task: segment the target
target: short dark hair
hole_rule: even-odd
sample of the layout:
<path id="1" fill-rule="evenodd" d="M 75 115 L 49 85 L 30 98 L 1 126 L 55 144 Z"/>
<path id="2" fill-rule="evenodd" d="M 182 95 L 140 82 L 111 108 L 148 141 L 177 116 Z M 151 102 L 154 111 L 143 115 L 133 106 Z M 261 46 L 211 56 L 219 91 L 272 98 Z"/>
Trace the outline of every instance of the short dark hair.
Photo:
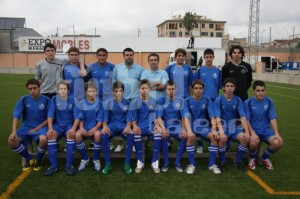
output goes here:
<path id="1" fill-rule="evenodd" d="M 186 50 L 181 48 L 179 48 L 175 50 L 175 59 L 179 53 L 183 53 L 186 57 Z"/>
<path id="2" fill-rule="evenodd" d="M 210 54 L 208 55 L 213 55 L 214 57 L 214 51 L 211 49 L 209 48 L 205 50 L 203 54 L 205 55 L 203 56 Z"/>
<path id="3" fill-rule="evenodd" d="M 236 80 L 234 78 L 228 77 L 230 78 L 226 78 L 223 82 L 223 86 L 224 86 L 228 83 L 230 83 L 234 84 L 235 87 L 236 85 Z"/>
<path id="4" fill-rule="evenodd" d="M 85 83 L 85 91 L 89 90 L 87 89 L 89 88 L 93 88 L 97 90 L 98 90 L 97 87 L 97 85 L 92 81 L 87 81 L 89 82 Z"/>
<path id="5" fill-rule="evenodd" d="M 242 54 L 242 60 L 245 54 L 245 52 L 243 48 L 244 47 L 242 47 L 239 45 L 233 45 L 230 49 L 229 54 L 232 59 L 232 54 L 235 49 L 238 49 Z"/>
<path id="6" fill-rule="evenodd" d="M 124 56 L 125 52 L 133 52 L 134 53 L 133 49 L 128 47 L 129 48 L 125 48 L 123 51 L 123 54 Z"/>
<path id="7" fill-rule="evenodd" d="M 76 53 L 80 54 L 80 52 L 78 48 L 76 47 L 70 47 L 68 51 L 68 53 L 74 52 L 78 52 Z"/>
<path id="8" fill-rule="evenodd" d="M 112 90 L 114 91 L 116 89 L 120 89 L 121 88 L 124 92 L 124 84 L 122 82 L 118 81 L 117 81 L 113 83 Z"/>
<path id="9" fill-rule="evenodd" d="M 157 57 L 158 61 L 159 61 L 160 58 L 158 54 L 156 53 L 150 53 L 148 56 L 148 60 L 149 62 L 149 58 L 152 56 Z"/>
<path id="10" fill-rule="evenodd" d="M 104 48 L 99 48 L 96 52 L 96 54 L 97 56 L 99 52 L 103 52 L 107 55 L 108 55 L 108 51 Z"/>
<path id="11" fill-rule="evenodd" d="M 147 85 L 150 89 L 150 84 L 149 80 L 145 79 L 141 79 L 143 80 L 140 80 L 140 83 L 139 87 L 140 89 L 143 84 L 147 84 Z"/>
<path id="12" fill-rule="evenodd" d="M 29 85 L 38 85 L 36 86 L 40 87 L 40 84 L 38 80 L 34 79 L 29 79 L 26 83 L 26 87 L 27 89 Z"/>
<path id="13" fill-rule="evenodd" d="M 55 52 L 56 50 L 56 48 L 54 44 L 52 43 L 46 43 L 44 47 L 44 52 L 46 52 L 46 48 L 54 48 Z"/>
<path id="14" fill-rule="evenodd" d="M 167 89 L 167 86 L 175 86 L 176 88 L 175 82 L 172 80 L 168 80 L 165 85 Z"/>
<path id="15" fill-rule="evenodd" d="M 192 84 L 192 87 L 193 89 L 196 84 L 201 85 L 202 85 L 203 89 L 205 87 L 204 82 L 202 80 L 198 79 L 194 80 Z"/>
<path id="16" fill-rule="evenodd" d="M 259 86 L 260 86 L 265 88 L 266 86 L 264 82 L 265 81 L 259 80 L 255 80 L 257 81 L 254 81 L 252 87 L 254 91 L 258 85 Z"/>

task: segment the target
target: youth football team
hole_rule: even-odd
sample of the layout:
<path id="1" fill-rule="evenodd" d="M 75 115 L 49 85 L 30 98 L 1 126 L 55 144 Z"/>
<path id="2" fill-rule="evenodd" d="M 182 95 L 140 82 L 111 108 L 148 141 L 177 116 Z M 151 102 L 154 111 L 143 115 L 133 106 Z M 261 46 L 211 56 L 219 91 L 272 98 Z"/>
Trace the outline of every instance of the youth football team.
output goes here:
<path id="1" fill-rule="evenodd" d="M 57 50 L 54 45 L 46 45 L 44 50 L 46 55 L 46 61 L 53 64 L 47 67 L 56 67 L 64 73 L 65 80 L 60 80 L 56 86 L 56 95 L 46 92 L 44 79 L 29 79 L 25 85 L 29 93 L 19 99 L 14 109 L 12 131 L 8 139 L 8 143 L 12 149 L 27 160 L 22 170 L 33 169 L 38 172 L 42 167 L 42 158 L 47 150 L 51 166 L 45 172 L 46 176 L 54 175 L 58 170 L 57 154 L 59 138 L 66 137 L 66 174 L 72 175 L 85 170 L 90 161 L 84 142 L 86 138 L 91 138 L 93 143 L 93 159 L 94 171 L 109 174 L 112 169 L 112 163 L 110 157 L 110 140 L 116 136 L 120 136 L 126 141 L 124 168 L 124 172 L 128 174 L 132 173 L 131 162 L 131 153 L 135 148 L 137 159 L 135 173 L 141 173 L 145 165 L 142 147 L 142 138 L 147 137 L 153 141 L 151 167 L 155 173 L 167 172 L 170 166 L 168 143 L 172 137 L 179 142 L 176 157 L 173 165 L 178 172 L 184 172 L 181 162 L 182 155 L 186 150 L 189 162 L 185 170 L 187 174 L 194 174 L 196 170 L 196 162 L 194 156 L 194 146 L 195 138 L 199 137 L 208 142 L 209 157 L 208 170 L 215 174 L 220 174 L 226 171 L 226 146 L 230 140 L 238 143 L 234 166 L 239 170 L 256 169 L 257 153 L 260 141 L 267 143 L 268 147 L 260 158 L 267 169 L 272 170 L 273 166 L 269 157 L 282 147 L 283 141 L 279 133 L 273 100 L 265 96 L 266 84 L 258 79 L 252 84 L 253 94 L 251 98 L 241 98 L 234 94 L 237 87 L 242 88 L 246 92 L 251 84 L 252 76 L 248 66 L 242 60 L 244 51 L 240 46 L 233 46 L 230 52 L 232 61 L 224 67 L 222 72 L 213 65 L 214 51 L 208 48 L 204 52 L 205 64 L 193 74 L 189 66 L 184 63 L 186 53 L 184 49 L 176 49 L 175 54 L 176 63 L 167 66 L 166 70 L 169 80 L 154 76 L 164 75 L 165 71 L 158 70 L 159 55 L 155 53 L 151 53 L 148 58 L 151 69 L 156 71 L 148 71 L 154 79 L 140 79 L 142 71 L 138 66 L 133 63 L 133 50 L 128 48 L 123 51 L 124 64 L 116 67 L 105 60 L 93 65 L 93 69 L 89 71 L 89 67 L 84 67 L 79 58 L 79 49 L 71 48 L 69 52 L 69 60 L 64 68 L 61 64 L 55 64 L 56 57 L 49 55 Z M 92 71 L 100 72 L 106 68 L 105 73 L 106 79 L 97 81 L 87 81 L 85 68 L 90 76 Z M 117 73 L 117 69 L 122 70 L 132 70 L 130 81 L 123 78 L 111 80 L 112 73 Z M 26 145 L 32 140 L 36 142 L 38 151 L 34 158 L 27 150 Z M 125 90 L 138 86 L 138 96 L 127 98 L 123 97 Z M 245 87 L 240 79 L 229 75 L 239 75 L 239 71 L 243 75 L 251 75 L 250 82 Z M 76 149 L 80 155 L 81 161 L 77 170 L 74 166 L 73 162 Z M 156 84 L 161 98 L 155 99 L 150 94 Z M 242 160 L 246 151 L 249 151 L 250 156 L 247 167 L 243 164 Z M 107 51 L 101 47 L 96 53 L 107 58 Z M 101 167 L 100 160 L 100 150 L 103 151 L 105 165 Z M 159 164 L 159 155 L 162 151 L 163 159 L 161 168 Z M 99 97 L 99 93 L 103 94 L 104 89 L 107 97 L 103 98 Z M 224 94 L 219 96 L 219 88 L 223 88 Z M 226 68 L 230 71 L 223 79 L 221 74 L 226 74 Z M 111 94 L 108 94 L 106 86 L 111 87 Z M 51 82 L 52 74 L 48 74 L 47 79 Z M 22 119 L 21 128 L 17 129 L 18 123 Z M 215 163 L 218 156 L 220 164 Z M 156 59 L 156 68 L 152 61 Z M 137 84 L 131 87 L 130 82 Z M 134 76 L 138 81 L 133 81 Z"/>

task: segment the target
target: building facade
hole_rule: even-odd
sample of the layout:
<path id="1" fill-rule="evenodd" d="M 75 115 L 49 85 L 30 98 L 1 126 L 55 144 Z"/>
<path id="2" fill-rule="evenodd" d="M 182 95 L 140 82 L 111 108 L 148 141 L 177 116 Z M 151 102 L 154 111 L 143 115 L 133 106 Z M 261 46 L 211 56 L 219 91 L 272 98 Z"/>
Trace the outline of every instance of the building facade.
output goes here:
<path id="1" fill-rule="evenodd" d="M 215 21 L 211 19 L 198 15 L 194 12 L 194 16 L 196 20 L 196 25 L 192 31 L 192 35 L 195 37 L 220 37 L 220 38 L 224 36 L 225 25 L 226 21 Z M 188 32 L 183 25 L 184 16 L 178 15 L 172 17 L 172 19 L 170 19 L 166 20 L 158 25 L 157 26 L 157 31 L 158 37 L 188 37 L 192 36 Z"/>

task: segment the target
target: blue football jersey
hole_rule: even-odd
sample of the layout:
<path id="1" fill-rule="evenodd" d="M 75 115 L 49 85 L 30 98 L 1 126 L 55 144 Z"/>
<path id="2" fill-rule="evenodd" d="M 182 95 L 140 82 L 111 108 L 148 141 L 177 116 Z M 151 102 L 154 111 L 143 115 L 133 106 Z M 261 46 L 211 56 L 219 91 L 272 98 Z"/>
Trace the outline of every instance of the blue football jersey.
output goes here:
<path id="1" fill-rule="evenodd" d="M 148 101 L 143 101 L 139 96 L 130 103 L 129 113 L 130 115 L 131 121 L 136 121 L 138 126 L 141 128 L 147 128 L 147 129 L 153 125 L 154 125 L 154 122 L 156 119 L 157 104 L 155 100 L 151 97 L 150 97 Z"/>
<path id="2" fill-rule="evenodd" d="M 50 101 L 49 105 L 48 118 L 52 118 L 54 121 L 54 123 L 56 123 L 60 126 L 64 126 L 73 125 L 75 119 L 80 119 L 79 112 L 79 111 L 76 105 L 75 106 L 75 102 L 74 98 L 70 97 L 66 98 L 68 99 L 66 100 L 61 99 L 58 95 L 56 96 L 54 96 Z"/>
<path id="3" fill-rule="evenodd" d="M 113 70 L 115 66 L 111 63 L 107 62 L 106 63 L 104 66 L 100 66 L 98 62 L 94 62 L 96 63 L 91 64 L 90 68 L 89 77 L 91 77 L 93 82 L 97 85 L 99 99 L 102 100 L 105 95 L 105 98 L 108 99 L 112 97 L 112 76 Z"/>
<path id="4" fill-rule="evenodd" d="M 225 95 L 220 95 L 222 96 L 217 97 L 214 103 L 214 107 L 215 117 L 218 117 L 224 120 L 228 123 L 229 121 L 233 119 L 237 119 L 245 116 L 243 105 L 243 104 L 240 98 L 236 96 L 233 96 L 231 100 L 228 101 L 224 96 Z"/>
<path id="5" fill-rule="evenodd" d="M 32 98 L 31 95 L 27 95 L 20 98 L 14 108 L 13 114 L 14 118 L 16 118 L 20 120 L 22 116 L 22 126 L 26 126 L 34 128 L 42 123 L 46 120 L 47 120 L 47 115 L 49 103 L 49 98 L 43 95 L 42 94 L 39 98 L 35 99 Z"/>
<path id="6" fill-rule="evenodd" d="M 257 132 L 263 131 L 268 128 L 269 128 L 270 125 L 270 121 L 277 118 L 276 111 L 275 113 L 274 103 L 270 98 L 266 97 L 263 98 L 263 100 L 257 100 L 253 97 L 251 97 L 244 102 L 244 107 L 246 116 L 251 126 L 254 130 L 255 131 L 259 131 Z"/>
<path id="7" fill-rule="evenodd" d="M 104 103 L 104 121 L 110 124 L 115 125 L 119 125 L 121 124 L 126 125 L 128 121 L 129 122 L 130 122 L 130 118 L 128 113 L 129 109 L 129 101 L 128 101 L 124 99 L 120 102 L 118 102 L 112 98 L 111 98 Z"/>
<path id="8" fill-rule="evenodd" d="M 167 127 L 171 125 L 180 125 L 181 123 L 182 118 L 186 118 L 189 117 L 189 113 L 187 109 L 186 105 L 183 98 L 177 97 L 173 100 L 169 100 L 166 96 L 158 100 L 159 107 L 158 111 L 157 116 L 161 117 L 165 123 L 166 128 Z"/>
<path id="9" fill-rule="evenodd" d="M 80 75 L 80 67 L 69 64 L 68 64 L 64 66 L 63 73 L 64 79 L 69 81 L 70 85 L 70 89 L 69 96 L 71 96 L 73 98 L 80 100 L 84 99 L 85 93 L 85 80 Z M 85 67 L 86 69 L 86 66 Z"/>
<path id="10" fill-rule="evenodd" d="M 214 110 L 212 101 L 208 98 L 203 96 L 200 100 L 196 100 L 192 97 L 187 98 L 185 101 L 187 107 L 190 114 L 191 122 L 192 129 L 194 129 L 194 125 L 203 125 L 208 124 L 209 126 L 209 121 L 206 121 L 209 119 L 214 117 Z"/>
<path id="11" fill-rule="evenodd" d="M 197 79 L 198 79 L 202 80 L 205 86 L 204 87 L 203 96 L 208 97 L 213 100 L 214 100 L 218 97 L 219 93 L 219 89 L 222 88 L 222 74 L 220 70 L 215 67 L 207 68 L 209 67 L 203 66 L 197 70 L 194 74 L 194 80 Z"/>
<path id="12" fill-rule="evenodd" d="M 88 130 L 96 126 L 97 123 L 103 121 L 103 117 L 104 113 L 103 112 L 103 108 L 102 103 L 98 99 L 94 102 L 90 102 L 86 99 L 84 99 L 80 104 L 80 111 L 79 109 L 80 116 L 80 120 L 83 122 L 84 126 L 85 129 Z"/>

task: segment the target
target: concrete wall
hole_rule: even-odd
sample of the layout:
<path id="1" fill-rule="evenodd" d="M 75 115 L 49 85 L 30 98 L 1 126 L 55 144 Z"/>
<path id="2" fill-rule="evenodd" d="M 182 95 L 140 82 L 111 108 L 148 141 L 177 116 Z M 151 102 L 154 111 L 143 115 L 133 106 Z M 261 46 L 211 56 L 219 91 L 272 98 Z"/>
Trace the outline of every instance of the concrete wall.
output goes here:
<path id="1" fill-rule="evenodd" d="M 300 75 L 296 75 L 282 74 L 264 73 L 259 73 L 261 74 L 255 73 L 253 73 L 253 79 L 256 80 L 260 80 L 272 82 L 281 83 L 296 85 L 300 85 Z"/>
<path id="2" fill-rule="evenodd" d="M 45 55 L 42 53 L 0 53 L 0 73 L 16 73 L 20 74 L 24 73 L 25 74 L 32 73 L 34 69 L 37 62 L 45 58 Z M 136 52 L 134 58 L 136 63 L 142 65 L 145 69 L 149 68 L 148 60 L 147 59 L 150 52 Z M 81 53 L 80 56 L 85 64 L 89 65 L 97 61 L 95 53 Z M 123 55 L 122 53 L 109 53 L 108 57 L 108 61 L 112 63 L 117 64 L 124 62 Z M 167 53 L 165 52 L 163 53 L 158 53 L 160 56 L 160 61 L 159 65 L 163 70 L 167 65 L 169 57 L 172 52 Z"/>

